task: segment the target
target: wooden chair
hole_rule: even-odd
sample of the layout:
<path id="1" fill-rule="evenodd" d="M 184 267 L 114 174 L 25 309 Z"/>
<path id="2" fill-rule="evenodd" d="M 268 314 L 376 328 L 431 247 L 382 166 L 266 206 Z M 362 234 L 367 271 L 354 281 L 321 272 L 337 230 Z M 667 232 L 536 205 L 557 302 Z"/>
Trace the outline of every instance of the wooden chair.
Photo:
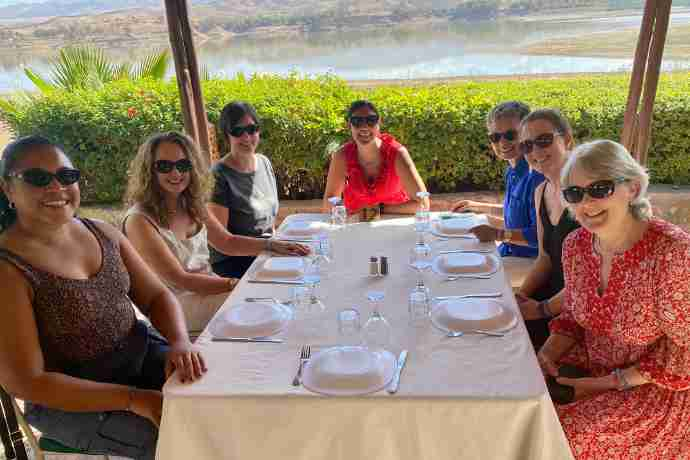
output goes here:
<path id="1" fill-rule="evenodd" d="M 5 451 L 6 459 L 28 460 L 29 459 L 24 441 L 25 437 L 29 444 L 36 460 L 45 460 L 46 456 L 89 455 L 101 456 L 106 460 L 110 459 L 108 455 L 90 453 L 82 450 L 69 448 L 56 441 L 43 436 L 37 439 L 33 431 L 24 418 L 14 398 L 0 386 L 0 435 Z"/>

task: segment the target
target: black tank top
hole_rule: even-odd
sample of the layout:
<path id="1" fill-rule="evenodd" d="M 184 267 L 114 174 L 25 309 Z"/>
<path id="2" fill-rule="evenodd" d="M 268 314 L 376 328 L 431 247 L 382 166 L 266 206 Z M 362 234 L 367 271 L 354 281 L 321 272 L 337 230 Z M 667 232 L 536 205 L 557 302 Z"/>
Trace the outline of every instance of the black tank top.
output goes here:
<path id="1" fill-rule="evenodd" d="M 546 189 L 546 184 L 542 191 L 542 196 L 539 210 L 543 229 L 543 248 L 550 258 L 552 267 L 547 283 L 539 288 L 537 293 L 534 297 L 540 300 L 549 298 L 561 291 L 564 287 L 564 279 L 562 263 L 562 251 L 563 243 L 569 233 L 580 227 L 579 223 L 571 216 L 567 209 L 563 211 L 556 226 L 551 223 L 546 205 L 545 195 Z"/>

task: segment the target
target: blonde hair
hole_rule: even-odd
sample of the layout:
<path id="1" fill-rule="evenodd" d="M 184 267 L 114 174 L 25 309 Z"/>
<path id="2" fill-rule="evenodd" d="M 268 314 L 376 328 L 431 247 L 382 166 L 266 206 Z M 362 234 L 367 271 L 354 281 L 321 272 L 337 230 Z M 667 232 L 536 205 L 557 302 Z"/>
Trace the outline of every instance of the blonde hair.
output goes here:
<path id="1" fill-rule="evenodd" d="M 196 223 L 202 224 L 206 217 L 206 207 L 211 187 L 211 176 L 205 165 L 198 147 L 192 139 L 183 133 L 169 132 L 156 134 L 148 138 L 140 147 L 137 154 L 130 164 L 128 172 L 129 178 L 125 199 L 128 206 L 139 205 L 148 213 L 157 220 L 162 227 L 168 227 L 169 222 L 167 209 L 154 167 L 159 146 L 163 143 L 170 143 L 178 145 L 192 164 L 189 186 L 181 193 L 180 198 L 182 207 Z"/>
<path id="2" fill-rule="evenodd" d="M 561 183 L 564 188 L 573 185 L 571 181 L 572 172 L 576 169 L 596 180 L 622 179 L 638 183 L 640 187 L 638 194 L 630 203 L 630 211 L 634 218 L 641 221 L 649 220 L 652 216 L 652 207 L 647 195 L 647 191 L 649 183 L 649 176 L 647 172 L 631 155 L 624 146 L 616 142 L 608 140 L 597 140 L 580 145 L 571 154 L 561 172 Z"/>

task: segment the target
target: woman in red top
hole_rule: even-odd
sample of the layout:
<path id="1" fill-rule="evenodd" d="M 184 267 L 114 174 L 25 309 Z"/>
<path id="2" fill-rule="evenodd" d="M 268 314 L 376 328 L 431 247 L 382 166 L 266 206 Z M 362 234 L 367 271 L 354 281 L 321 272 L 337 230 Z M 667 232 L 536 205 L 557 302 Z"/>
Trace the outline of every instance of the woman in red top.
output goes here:
<path id="1" fill-rule="evenodd" d="M 328 198 L 344 196 L 344 203 L 349 213 L 354 213 L 363 208 L 382 206 L 382 211 L 388 213 L 413 214 L 419 206 L 417 193 L 427 190 L 406 148 L 396 141 L 392 135 L 380 132 L 381 119 L 377 110 L 370 101 L 360 100 L 352 103 L 347 113 L 347 121 L 353 138 L 333 155 L 329 169 L 323 208 L 329 210 Z M 423 198 L 423 202 L 428 210 L 429 198 Z"/>
<path id="2" fill-rule="evenodd" d="M 570 234 L 565 242 L 562 257 L 565 279 L 563 312 L 550 323 L 551 335 L 537 356 L 545 374 L 557 377 L 560 363 L 569 362 L 584 368 L 589 378 L 556 378 L 559 383 L 573 387 L 575 401 L 556 408 L 575 457 L 579 460 L 600 459 L 690 459 L 690 305 L 690 236 L 674 225 L 652 217 L 650 204 L 646 197 L 648 175 L 621 144 L 609 141 L 595 141 L 581 146 L 574 151 L 563 169 L 561 181 L 563 198 L 582 227 Z"/>

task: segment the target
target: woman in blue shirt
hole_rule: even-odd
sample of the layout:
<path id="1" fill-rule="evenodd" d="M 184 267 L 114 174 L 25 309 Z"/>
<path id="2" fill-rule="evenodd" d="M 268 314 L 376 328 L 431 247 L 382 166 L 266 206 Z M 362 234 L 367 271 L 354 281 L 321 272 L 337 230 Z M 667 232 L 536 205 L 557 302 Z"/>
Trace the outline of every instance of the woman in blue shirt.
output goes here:
<path id="1" fill-rule="evenodd" d="M 501 256 L 525 257 L 532 258 L 537 256 L 538 250 L 536 209 L 534 199 L 534 190 L 545 179 L 539 172 L 532 171 L 518 148 L 518 131 L 521 121 L 530 111 L 528 106 L 521 102 L 510 101 L 499 104 L 490 111 L 487 117 L 487 127 L 492 148 L 497 158 L 507 161 L 509 164 L 504 176 L 506 192 L 503 205 L 463 200 L 456 203 L 452 206 L 453 211 L 466 212 L 471 211 L 489 214 L 489 225 L 481 225 L 471 230 L 483 241 L 503 241 L 498 250 Z M 496 212 L 502 209 L 503 218 L 491 216 L 492 212 Z"/>

